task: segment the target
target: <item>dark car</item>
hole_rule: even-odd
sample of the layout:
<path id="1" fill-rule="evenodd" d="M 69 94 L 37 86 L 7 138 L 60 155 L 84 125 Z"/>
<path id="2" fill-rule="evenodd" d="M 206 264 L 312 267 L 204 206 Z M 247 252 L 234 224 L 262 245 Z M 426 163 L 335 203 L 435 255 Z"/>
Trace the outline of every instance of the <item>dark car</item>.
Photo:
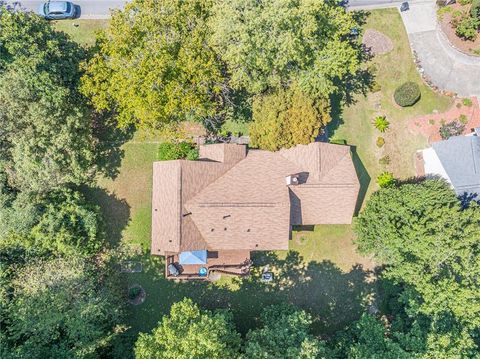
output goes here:
<path id="1" fill-rule="evenodd" d="M 400 11 L 403 12 L 409 10 L 409 3 L 407 2 L 403 2 L 400 7 Z"/>
<path id="2" fill-rule="evenodd" d="M 76 9 L 74 4 L 70 2 L 66 1 L 51 1 L 46 3 L 41 4 L 39 8 L 39 15 L 47 19 L 51 20 L 70 19 L 75 18 L 76 14 Z"/>

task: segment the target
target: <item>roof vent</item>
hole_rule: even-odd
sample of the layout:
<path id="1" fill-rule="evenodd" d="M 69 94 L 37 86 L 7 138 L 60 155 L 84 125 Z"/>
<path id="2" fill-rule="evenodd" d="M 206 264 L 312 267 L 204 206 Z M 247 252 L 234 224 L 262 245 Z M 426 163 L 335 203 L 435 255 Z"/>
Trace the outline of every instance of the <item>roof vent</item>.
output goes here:
<path id="1" fill-rule="evenodd" d="M 294 185 L 298 185 L 299 183 L 299 176 L 295 174 L 294 175 L 290 175 L 286 177 L 285 178 L 287 186 Z"/>

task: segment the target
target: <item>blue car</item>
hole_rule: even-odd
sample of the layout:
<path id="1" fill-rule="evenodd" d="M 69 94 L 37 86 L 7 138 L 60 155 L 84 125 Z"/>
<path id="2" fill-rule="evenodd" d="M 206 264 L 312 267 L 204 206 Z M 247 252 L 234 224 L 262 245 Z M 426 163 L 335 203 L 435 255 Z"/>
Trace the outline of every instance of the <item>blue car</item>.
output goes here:
<path id="1" fill-rule="evenodd" d="M 73 3 L 66 1 L 52 1 L 45 3 L 41 4 L 39 8 L 39 15 L 49 20 L 71 19 L 76 16 L 76 9 Z"/>

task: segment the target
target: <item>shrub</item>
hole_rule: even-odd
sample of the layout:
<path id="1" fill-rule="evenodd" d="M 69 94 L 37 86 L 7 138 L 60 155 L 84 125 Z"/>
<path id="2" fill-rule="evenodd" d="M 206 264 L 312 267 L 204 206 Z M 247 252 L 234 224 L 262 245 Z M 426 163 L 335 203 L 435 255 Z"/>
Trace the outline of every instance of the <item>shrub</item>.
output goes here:
<path id="1" fill-rule="evenodd" d="M 439 130 L 440 136 L 445 140 L 453 136 L 457 136 L 462 134 L 465 128 L 466 127 L 462 124 L 456 121 L 453 121 L 442 125 Z"/>
<path id="2" fill-rule="evenodd" d="M 442 8 L 441 6 L 437 12 L 437 16 L 441 21 L 443 18 L 444 14 L 452 12 L 453 8 L 448 6 L 443 6 Z"/>
<path id="3" fill-rule="evenodd" d="M 189 142 L 181 142 L 177 143 L 169 142 L 159 144 L 158 159 L 162 161 L 165 160 L 170 160 L 183 159 L 194 160 L 198 158 L 198 150 L 194 144 Z"/>
<path id="4" fill-rule="evenodd" d="M 389 128 L 389 122 L 386 118 L 385 116 L 377 116 L 374 121 L 374 125 L 376 129 L 383 133 Z"/>
<path id="5" fill-rule="evenodd" d="M 373 81 L 372 85 L 371 86 L 371 91 L 374 93 L 380 92 L 381 90 L 381 86 L 377 81 Z"/>
<path id="6" fill-rule="evenodd" d="M 464 106 L 471 107 L 473 104 L 472 100 L 469 98 L 465 98 L 461 100 L 463 101 L 462 102 Z"/>
<path id="7" fill-rule="evenodd" d="M 478 29 L 480 25 L 480 19 L 476 16 L 470 16 L 466 14 L 459 21 L 455 31 L 458 36 L 464 39 L 473 41 L 477 38 Z"/>
<path id="8" fill-rule="evenodd" d="M 391 160 L 390 159 L 389 155 L 387 155 L 383 156 L 383 157 L 379 159 L 379 164 L 384 165 L 389 165 Z"/>
<path id="9" fill-rule="evenodd" d="M 129 288 L 128 294 L 128 298 L 131 300 L 133 300 L 137 298 L 140 294 L 141 292 L 141 288 L 137 286 L 132 286 L 134 287 Z"/>
<path id="10" fill-rule="evenodd" d="M 466 115 L 464 114 L 463 114 L 459 116 L 459 122 L 464 125 L 466 125 L 468 123 L 468 119 Z"/>
<path id="11" fill-rule="evenodd" d="M 391 187 L 395 184 L 395 180 L 393 174 L 390 172 L 382 172 L 377 178 L 377 184 L 382 188 Z"/>
<path id="12" fill-rule="evenodd" d="M 460 21 L 464 15 L 464 14 L 465 13 L 460 10 L 457 9 L 453 11 L 451 17 L 451 25 L 455 28 L 457 27 Z"/>
<path id="13" fill-rule="evenodd" d="M 418 84 L 411 82 L 406 82 L 395 90 L 394 97 L 395 101 L 399 106 L 406 107 L 414 105 L 421 97 L 421 93 Z"/>
<path id="14" fill-rule="evenodd" d="M 379 148 L 383 147 L 385 143 L 385 139 L 382 137 L 378 137 L 376 141 L 377 148 L 378 146 Z"/>
<path id="15" fill-rule="evenodd" d="M 435 124 L 435 120 L 433 119 L 429 119 L 429 123 L 430 125 L 434 125 Z"/>
<path id="16" fill-rule="evenodd" d="M 470 9 L 470 13 L 471 17 L 478 18 L 480 17 L 480 0 L 475 0 L 471 1 L 472 4 Z"/>
<path id="17" fill-rule="evenodd" d="M 472 3 L 472 0 L 458 0 L 458 3 L 461 5 L 467 5 Z"/>

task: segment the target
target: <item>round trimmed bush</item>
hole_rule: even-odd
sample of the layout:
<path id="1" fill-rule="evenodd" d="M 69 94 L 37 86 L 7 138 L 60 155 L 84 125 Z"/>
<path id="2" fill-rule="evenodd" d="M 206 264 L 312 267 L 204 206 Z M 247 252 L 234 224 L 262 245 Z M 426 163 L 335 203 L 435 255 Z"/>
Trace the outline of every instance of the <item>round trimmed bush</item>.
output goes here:
<path id="1" fill-rule="evenodd" d="M 406 82 L 395 90 L 394 97 L 395 101 L 399 106 L 406 107 L 414 105 L 421 97 L 421 93 L 418 84 L 411 82 Z"/>

